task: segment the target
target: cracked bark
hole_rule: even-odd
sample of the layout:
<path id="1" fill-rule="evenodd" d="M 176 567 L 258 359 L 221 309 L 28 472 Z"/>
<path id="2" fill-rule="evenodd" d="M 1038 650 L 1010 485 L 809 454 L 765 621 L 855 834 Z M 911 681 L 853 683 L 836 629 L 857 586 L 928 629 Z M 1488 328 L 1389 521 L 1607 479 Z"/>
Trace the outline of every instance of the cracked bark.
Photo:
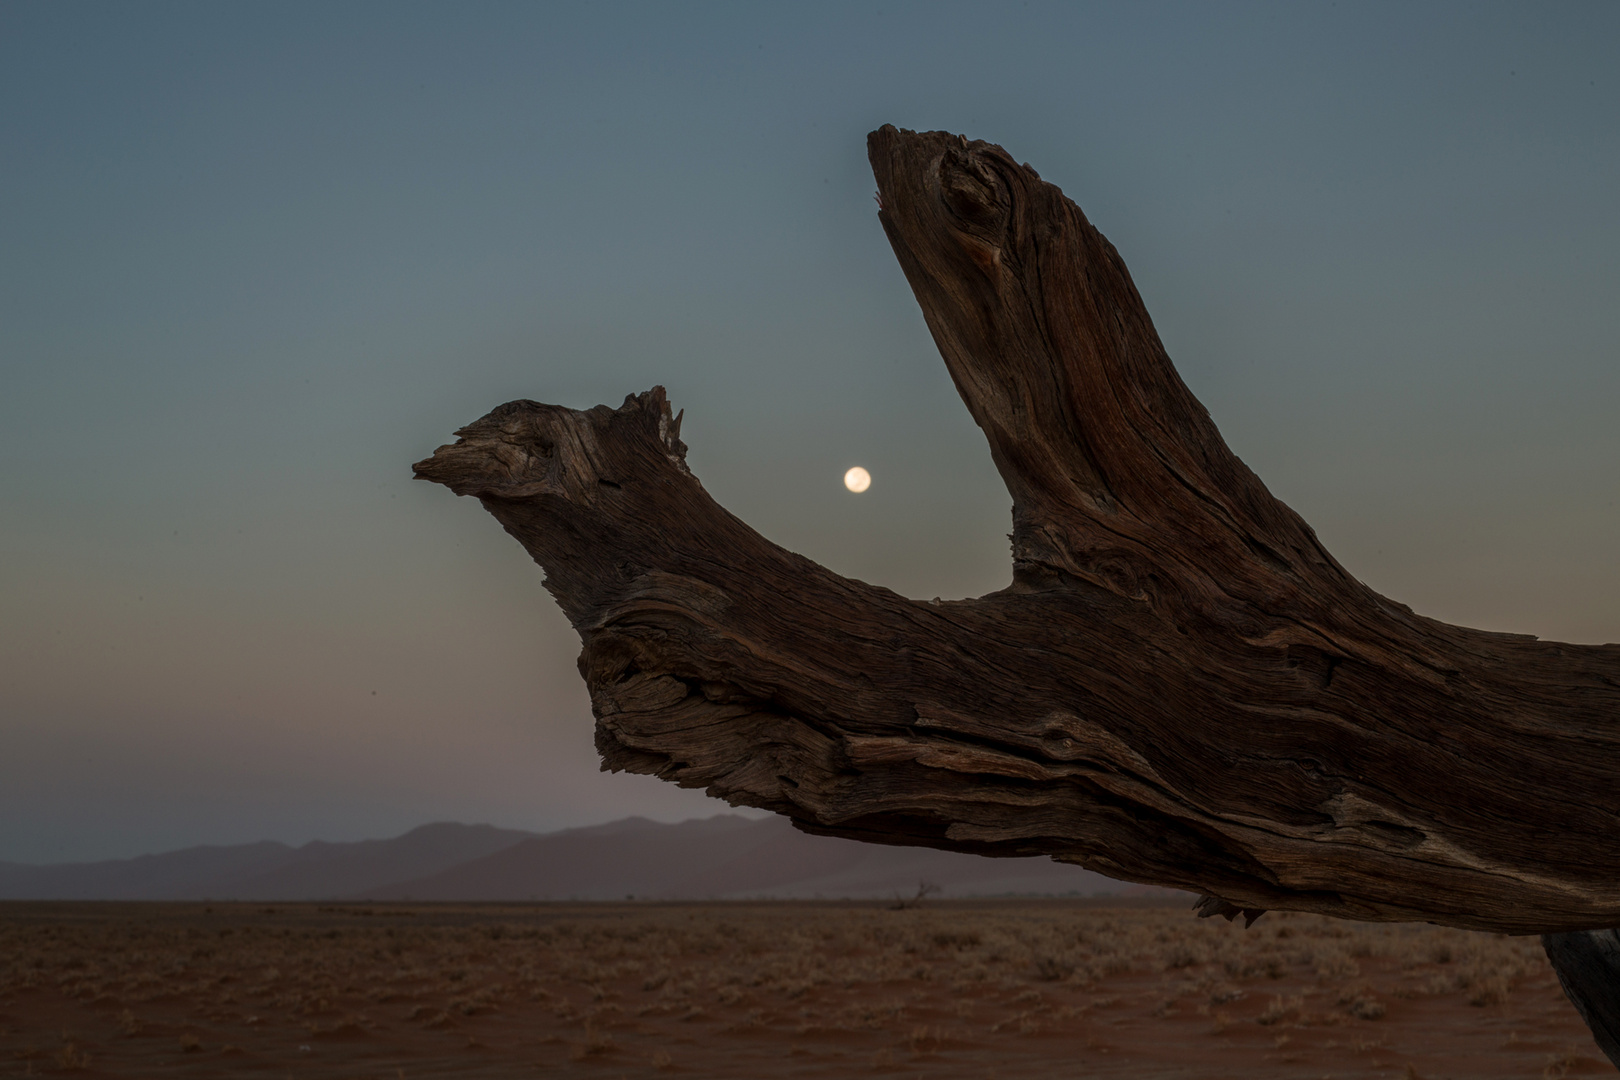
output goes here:
<path id="1" fill-rule="evenodd" d="M 604 767 L 646 773 L 789 816 L 806 831 L 996 855 L 1048 855 L 1122 879 L 1204 892 L 1207 915 L 1284 908 L 1364 920 L 1417 920 L 1502 933 L 1559 933 L 1620 925 L 1620 647 L 1563 644 L 1452 626 L 1420 616 L 1357 581 L 1231 451 L 1171 365 L 1120 256 L 1062 193 L 992 144 L 884 127 L 868 139 L 883 225 L 963 400 L 982 430 L 1013 499 L 1012 585 L 980 599 L 923 603 L 833 573 L 764 539 L 713 501 L 686 467 L 678 425 L 660 388 L 584 412 L 524 400 L 500 406 L 416 467 L 416 474 L 477 498 L 546 570 L 547 585 L 579 633 Z"/>

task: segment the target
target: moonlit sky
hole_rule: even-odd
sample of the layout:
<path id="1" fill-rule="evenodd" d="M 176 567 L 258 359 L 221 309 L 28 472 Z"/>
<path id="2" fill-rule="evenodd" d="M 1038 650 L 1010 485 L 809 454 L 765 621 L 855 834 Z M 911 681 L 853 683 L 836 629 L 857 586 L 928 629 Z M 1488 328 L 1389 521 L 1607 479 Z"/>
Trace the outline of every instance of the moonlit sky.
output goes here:
<path id="1" fill-rule="evenodd" d="M 1585 642 L 1620 641 L 1620 5 L 474 4 L 8 4 L 0 16 L 0 859 L 40 862 L 124 856 L 194 844 L 380 837 L 444 818 L 546 830 L 638 813 L 669 821 L 726 809 L 698 792 L 597 771 L 576 640 L 531 562 L 475 502 L 410 478 L 410 465 L 495 404 L 521 396 L 586 408 L 662 382 L 685 414 L 691 466 L 720 501 L 771 538 L 845 573 L 920 597 L 978 595 L 1008 582 L 1009 500 L 945 372 L 876 219 L 863 139 L 883 122 L 998 141 L 1077 201 L 1123 253 L 1178 367 L 1237 451 L 1360 578 L 1423 613 L 1456 622 Z M 873 490 L 853 497 L 841 477 L 855 463 L 873 471 Z"/>

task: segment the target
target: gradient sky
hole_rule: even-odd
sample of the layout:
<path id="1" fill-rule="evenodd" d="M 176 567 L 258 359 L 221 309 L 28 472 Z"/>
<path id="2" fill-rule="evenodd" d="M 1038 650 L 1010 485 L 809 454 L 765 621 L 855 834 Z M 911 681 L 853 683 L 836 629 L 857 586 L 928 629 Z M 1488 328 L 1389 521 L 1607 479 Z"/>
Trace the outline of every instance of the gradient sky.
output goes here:
<path id="1" fill-rule="evenodd" d="M 1620 641 L 1620 4 L 1554 4 L 405 4 L 0 3 L 0 860 L 108 858 L 199 843 L 378 837 L 444 818 L 547 830 L 638 813 L 672 821 L 725 807 L 650 778 L 599 774 L 574 637 L 524 553 L 476 503 L 410 478 L 410 465 L 496 404 L 521 396 L 586 408 L 662 382 L 685 413 L 690 465 L 719 500 L 768 536 L 839 571 L 919 597 L 978 595 L 1008 582 L 1009 500 L 943 368 L 876 219 L 863 139 L 878 124 L 947 129 L 1001 143 L 1080 203 L 1126 258 L 1178 368 L 1236 451 L 1374 588 L 1445 620 L 1583 642 Z M 857 462 L 875 479 L 857 498 L 839 480 Z"/>

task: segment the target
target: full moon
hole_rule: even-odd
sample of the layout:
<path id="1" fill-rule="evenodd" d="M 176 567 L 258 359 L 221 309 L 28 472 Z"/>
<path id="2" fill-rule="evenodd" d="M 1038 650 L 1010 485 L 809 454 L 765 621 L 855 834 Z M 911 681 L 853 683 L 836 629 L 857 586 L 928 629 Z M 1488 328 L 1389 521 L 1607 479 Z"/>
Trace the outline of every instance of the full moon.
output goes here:
<path id="1" fill-rule="evenodd" d="M 857 466 L 848 470 L 844 476 L 844 484 L 849 491 L 855 493 L 865 492 L 871 485 L 871 475 L 865 468 Z"/>

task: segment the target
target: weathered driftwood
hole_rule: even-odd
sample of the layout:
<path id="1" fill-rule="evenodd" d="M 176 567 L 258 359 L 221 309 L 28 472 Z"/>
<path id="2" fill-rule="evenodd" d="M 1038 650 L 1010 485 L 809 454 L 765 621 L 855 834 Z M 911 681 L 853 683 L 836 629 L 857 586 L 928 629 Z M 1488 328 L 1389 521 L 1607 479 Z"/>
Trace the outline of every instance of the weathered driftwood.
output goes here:
<path id="1" fill-rule="evenodd" d="M 764 539 L 714 502 L 685 467 L 678 428 L 660 388 L 585 412 L 520 400 L 499 407 L 416 467 L 418 475 L 477 498 L 546 570 L 548 587 L 578 631 L 604 767 L 647 773 L 787 815 L 808 831 L 997 855 L 1049 855 L 1119 878 L 1204 892 L 1206 914 L 1286 908 L 1359 919 L 1412 920 L 1518 933 L 1620 926 L 1620 645 L 1578 646 L 1455 627 L 1420 616 L 1359 583 L 1229 449 L 1173 368 L 1119 255 L 1062 193 L 992 144 L 884 127 L 868 140 L 885 229 L 949 369 L 1013 497 L 1013 584 L 976 600 L 925 603 L 837 575 Z"/>

